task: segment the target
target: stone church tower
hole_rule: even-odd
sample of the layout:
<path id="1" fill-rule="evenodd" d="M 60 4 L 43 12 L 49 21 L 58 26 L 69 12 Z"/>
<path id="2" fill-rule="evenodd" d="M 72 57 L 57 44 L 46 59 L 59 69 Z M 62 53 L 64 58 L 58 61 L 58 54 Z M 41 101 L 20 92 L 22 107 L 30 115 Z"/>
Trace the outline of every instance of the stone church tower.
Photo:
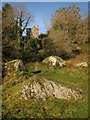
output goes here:
<path id="1" fill-rule="evenodd" d="M 39 29 L 38 24 L 37 26 L 33 26 L 31 29 L 31 36 L 35 38 L 38 38 L 39 34 Z"/>
<path id="2" fill-rule="evenodd" d="M 35 26 L 34 26 L 31 28 L 27 28 L 26 30 L 27 36 L 35 38 L 38 38 L 39 34 L 39 26 L 37 25 Z"/>

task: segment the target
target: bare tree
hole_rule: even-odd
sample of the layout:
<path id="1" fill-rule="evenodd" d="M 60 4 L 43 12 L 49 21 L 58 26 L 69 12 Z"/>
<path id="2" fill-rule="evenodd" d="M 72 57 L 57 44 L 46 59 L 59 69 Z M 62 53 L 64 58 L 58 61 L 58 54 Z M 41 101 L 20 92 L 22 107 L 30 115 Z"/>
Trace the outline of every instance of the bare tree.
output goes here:
<path id="1" fill-rule="evenodd" d="M 29 23 L 30 22 L 34 20 L 34 17 L 31 13 L 26 7 L 24 4 L 19 4 L 13 7 L 14 9 L 15 23 L 15 33 L 17 36 L 17 38 L 19 43 L 19 45 L 22 39 L 22 35 L 26 28 Z"/>
<path id="2" fill-rule="evenodd" d="M 51 28 L 51 26 L 50 21 L 49 21 L 46 19 L 44 19 L 44 23 L 46 27 L 47 31 Z"/>
<path id="3" fill-rule="evenodd" d="M 6 43 L 5 39 L 11 40 L 12 39 L 11 35 L 12 31 L 11 33 L 13 26 L 14 18 L 13 13 L 13 9 L 11 5 L 7 3 L 3 6 L 2 11 L 2 34 L 3 32 L 2 37 L 4 41 L 4 43 Z"/>
<path id="4" fill-rule="evenodd" d="M 56 11 L 55 12 L 52 17 L 51 22 L 51 27 L 49 31 L 49 37 L 52 41 L 54 46 L 54 51 L 56 51 L 56 54 L 60 56 L 65 56 L 63 55 L 69 56 L 67 55 L 71 56 L 72 54 L 73 49 L 77 49 L 77 45 L 73 43 L 75 43 L 77 41 L 79 44 L 79 41 L 86 41 L 87 39 L 87 33 L 88 35 L 87 28 L 87 20 L 85 19 L 83 20 L 81 15 L 80 13 L 80 9 L 76 6 L 71 6 L 71 7 L 59 9 Z"/>

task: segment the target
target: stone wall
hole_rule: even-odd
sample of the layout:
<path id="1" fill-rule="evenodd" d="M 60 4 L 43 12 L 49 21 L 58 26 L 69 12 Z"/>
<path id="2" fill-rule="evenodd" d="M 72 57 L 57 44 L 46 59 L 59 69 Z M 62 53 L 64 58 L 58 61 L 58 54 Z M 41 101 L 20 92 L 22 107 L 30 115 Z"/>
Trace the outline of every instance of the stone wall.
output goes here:
<path id="1" fill-rule="evenodd" d="M 39 34 L 39 26 L 37 25 L 35 26 L 34 26 L 31 28 L 27 28 L 26 31 L 27 36 L 31 37 L 38 38 Z"/>
<path id="2" fill-rule="evenodd" d="M 37 26 L 33 26 L 31 29 L 31 36 L 37 38 L 38 38 L 39 34 L 39 27 Z"/>

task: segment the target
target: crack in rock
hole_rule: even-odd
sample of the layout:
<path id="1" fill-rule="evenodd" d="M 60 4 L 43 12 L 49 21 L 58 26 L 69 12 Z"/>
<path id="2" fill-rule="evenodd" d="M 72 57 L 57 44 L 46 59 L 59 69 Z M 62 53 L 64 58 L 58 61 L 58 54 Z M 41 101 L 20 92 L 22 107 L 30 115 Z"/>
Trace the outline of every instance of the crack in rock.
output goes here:
<path id="1" fill-rule="evenodd" d="M 72 98 L 76 100 L 81 99 L 82 99 L 82 96 L 79 92 L 72 89 L 68 87 L 66 87 L 60 84 L 54 82 L 47 79 L 43 79 L 42 77 L 43 81 L 42 79 L 43 82 L 42 83 L 38 81 L 36 83 L 34 79 L 34 81 L 29 81 L 25 84 L 24 85 L 19 92 L 20 96 L 20 99 L 26 99 L 24 100 L 32 99 L 36 99 L 41 100 L 39 99 L 45 100 L 49 98 L 54 99 L 52 98 L 65 99 L 69 100 L 72 99 Z M 41 80 L 41 78 L 39 79 Z"/>

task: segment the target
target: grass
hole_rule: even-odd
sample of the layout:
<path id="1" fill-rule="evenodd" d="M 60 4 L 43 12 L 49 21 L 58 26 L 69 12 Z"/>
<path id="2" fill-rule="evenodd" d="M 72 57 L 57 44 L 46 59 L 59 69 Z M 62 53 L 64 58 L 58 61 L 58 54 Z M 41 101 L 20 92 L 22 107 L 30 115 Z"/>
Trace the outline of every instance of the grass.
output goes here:
<path id="1" fill-rule="evenodd" d="M 7 118 L 10 117 L 6 115 L 10 115 L 11 117 L 18 118 L 54 118 L 52 117 L 56 118 L 60 118 L 58 117 L 63 118 L 87 118 L 88 114 L 87 103 L 84 101 L 75 101 L 71 100 L 73 101 L 59 100 L 58 99 L 43 101 L 34 101 L 36 100 L 30 101 L 32 100 L 28 101 L 22 100 L 22 101 L 17 98 L 13 100 L 12 101 L 10 105 L 9 102 L 3 104 L 6 104 L 6 109 L 4 109 L 3 114 L 4 114 L 4 118 L 7 117 Z"/>
<path id="2" fill-rule="evenodd" d="M 44 76 L 56 82 L 68 85 L 72 87 L 80 87 L 78 88 L 82 87 L 81 88 L 83 87 L 83 89 L 87 88 L 88 82 L 88 70 L 85 68 L 81 69 L 83 68 L 71 68 L 73 69 L 69 68 L 71 69 L 67 68 L 62 68 L 60 69 L 56 69 L 48 71 L 46 71 L 40 74 L 42 76 Z"/>
<path id="3" fill-rule="evenodd" d="M 3 119 L 8 120 L 12 118 L 21 118 L 22 120 L 28 118 L 32 118 L 36 119 L 41 118 L 45 119 L 46 118 L 87 118 L 88 116 L 88 69 L 86 68 L 80 68 L 70 67 L 72 68 L 65 67 L 58 69 L 59 68 L 53 69 L 52 69 L 42 63 L 29 63 L 31 64 L 26 64 L 26 68 L 27 72 L 24 74 L 19 75 L 15 77 L 15 75 L 13 78 L 7 77 L 4 79 L 8 79 L 4 84 L 2 90 L 3 88 Z M 26 100 L 22 99 L 21 101 L 20 97 L 16 93 L 20 90 L 24 83 L 29 80 L 30 77 L 36 75 L 37 73 L 37 76 L 42 78 L 43 77 L 47 78 L 60 84 L 64 84 L 64 85 L 74 89 L 77 90 L 82 90 L 83 98 L 82 100 L 70 100 L 52 99 L 54 100 L 49 99 L 45 101 L 31 100 Z M 39 73 L 36 71 L 40 70 L 41 72 Z"/>

